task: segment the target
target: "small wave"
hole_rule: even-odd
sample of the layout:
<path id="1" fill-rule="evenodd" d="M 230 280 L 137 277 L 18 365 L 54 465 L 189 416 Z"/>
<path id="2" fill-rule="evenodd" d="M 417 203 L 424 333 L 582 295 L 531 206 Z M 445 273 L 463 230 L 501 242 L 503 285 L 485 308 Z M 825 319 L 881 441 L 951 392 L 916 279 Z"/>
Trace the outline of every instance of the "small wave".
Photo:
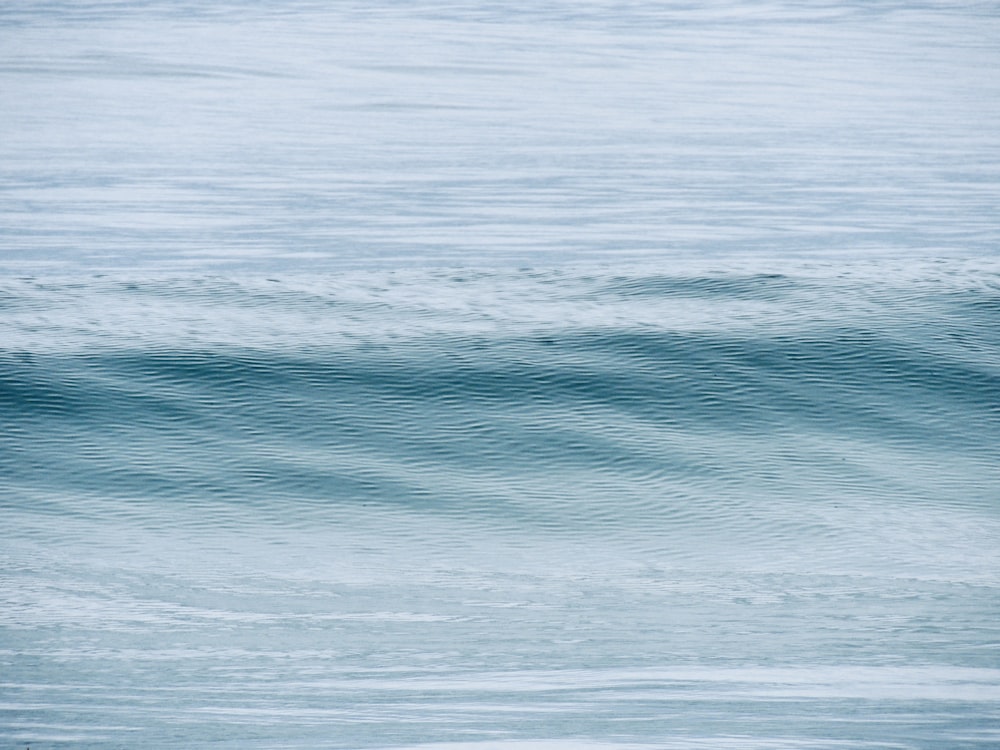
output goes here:
<path id="1" fill-rule="evenodd" d="M 694 560 L 732 545 L 760 560 L 810 548 L 827 560 L 861 555 L 865 540 L 879 537 L 875 518 L 913 508 L 980 512 L 992 507 L 999 478 L 992 446 L 1000 439 L 1000 364 L 990 303 L 993 281 L 970 284 L 971 275 L 879 284 L 867 273 L 854 279 L 813 275 L 615 276 L 499 273 L 362 276 L 334 279 L 102 279 L 68 285 L 27 281 L 5 285 L 12 344 L 0 358 L 0 401 L 7 419 L 3 465 L 13 507 L 62 508 L 70 515 L 136 518 L 147 512 L 189 529 L 241 523 L 235 511 L 299 530 L 359 514 L 434 524 L 458 518 L 472 534 L 555 534 L 580 541 L 598 535 L 642 553 Z M 731 306 L 763 303 L 765 313 L 749 322 Z M 908 567 L 917 559 L 903 544 L 895 551 Z"/>

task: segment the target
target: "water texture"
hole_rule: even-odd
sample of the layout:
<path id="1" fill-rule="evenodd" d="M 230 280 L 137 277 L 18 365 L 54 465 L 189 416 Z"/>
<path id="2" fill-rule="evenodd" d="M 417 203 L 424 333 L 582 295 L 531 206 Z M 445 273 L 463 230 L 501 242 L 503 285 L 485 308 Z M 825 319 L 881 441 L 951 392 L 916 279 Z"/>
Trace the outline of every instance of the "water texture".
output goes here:
<path id="1" fill-rule="evenodd" d="M 440 750 L 983 750 L 1000 746 L 1000 388 L 1000 12 L 995 2 L 567 0 L 540 2 L 27 0 L 0 4 L 0 750 L 362 748 Z"/>
<path id="2" fill-rule="evenodd" d="M 620 748 L 988 748 L 1000 743 L 1000 497 L 1000 269 L 987 262 L 787 264 L 783 274 L 759 274 L 759 261 L 699 272 L 693 267 L 459 273 L 425 270 L 309 276 L 19 278 L 2 283 L 4 349 L 0 363 L 4 602 L 0 617 L 3 742 L 37 747 Z"/>
<path id="3" fill-rule="evenodd" d="M 1000 239 L 1000 10 L 995 2 L 865 2 L 553 0 L 549 2 L 312 2 L 305 0 L 66 2 L 24 0 L 0 6 L 0 264 L 13 269 L 202 268 L 360 268 L 467 264 L 504 266 L 741 253 L 776 255 L 993 255 Z"/>

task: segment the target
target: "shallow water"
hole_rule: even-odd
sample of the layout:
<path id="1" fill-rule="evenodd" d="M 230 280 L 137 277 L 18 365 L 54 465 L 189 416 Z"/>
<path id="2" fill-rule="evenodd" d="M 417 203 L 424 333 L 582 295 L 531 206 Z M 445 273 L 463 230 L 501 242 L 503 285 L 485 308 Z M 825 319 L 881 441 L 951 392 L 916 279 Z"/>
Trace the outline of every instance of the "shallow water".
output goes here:
<path id="1" fill-rule="evenodd" d="M 1000 129 L 1000 17 L 993 3 L 614 2 L 366 4 L 243 1 L 200 5 L 177 2 L 26 2 L 0 9 L 0 745 L 41 748 L 382 748 L 544 750 L 750 748 L 991 748 L 1000 744 L 1000 263 Z"/>

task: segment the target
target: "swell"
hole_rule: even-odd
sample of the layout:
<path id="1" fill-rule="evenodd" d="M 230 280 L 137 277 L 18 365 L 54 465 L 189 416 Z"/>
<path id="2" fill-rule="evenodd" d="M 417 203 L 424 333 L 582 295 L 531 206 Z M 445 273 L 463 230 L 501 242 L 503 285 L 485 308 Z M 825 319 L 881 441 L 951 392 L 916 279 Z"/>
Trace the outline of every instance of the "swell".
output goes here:
<path id="1" fill-rule="evenodd" d="M 668 507 L 679 496 L 709 497 L 766 491 L 821 496 L 824 481 L 838 493 L 872 491 L 872 453 L 911 460 L 918 469 L 911 487 L 899 476 L 892 491 L 930 498 L 961 486 L 964 502 L 987 501 L 993 447 L 999 437 L 1000 371 L 990 341 L 979 341 L 988 357 L 967 356 L 976 321 L 960 326 L 926 331 L 925 345 L 915 345 L 908 328 L 833 325 L 778 332 L 720 327 L 718 331 L 651 330 L 617 325 L 586 329 L 551 326 L 525 334 L 460 335 L 452 332 L 303 350 L 253 347 L 121 349 L 68 353 L 9 352 L 0 359 L 0 406 L 7 418 L 3 465 L 8 484 L 24 497 L 72 492 L 176 501 L 261 503 L 287 500 L 324 504 L 378 503 L 441 512 L 559 516 L 567 503 L 601 505 L 620 520 L 641 505 L 636 520 L 681 511 Z M 933 469 L 951 455 L 960 468 Z M 598 523 L 601 511 L 595 506 L 588 517 Z M 949 335 L 963 344 L 946 347 Z"/>
<path id="2" fill-rule="evenodd" d="M 965 579 L 989 575 L 996 533 L 996 487 L 1000 485 L 1000 335 L 997 275 L 945 266 L 913 272 L 876 264 L 872 268 L 770 273 L 428 272 L 319 278 L 21 280 L 3 285 L 5 349 L 0 355 L 1 503 L 15 538 L 32 548 L 73 547 L 83 537 L 124 549 L 141 539 L 267 549 L 302 560 L 337 554 L 393 570 L 403 560 L 441 570 L 514 566 L 529 573 L 593 558 L 615 565 L 676 565 L 775 572 L 792 570 Z"/>

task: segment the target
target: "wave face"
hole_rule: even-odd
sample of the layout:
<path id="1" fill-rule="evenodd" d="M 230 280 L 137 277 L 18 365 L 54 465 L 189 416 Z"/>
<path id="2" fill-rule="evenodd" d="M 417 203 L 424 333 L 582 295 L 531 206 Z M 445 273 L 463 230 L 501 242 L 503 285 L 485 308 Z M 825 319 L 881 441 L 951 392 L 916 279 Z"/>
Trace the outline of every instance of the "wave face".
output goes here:
<path id="1" fill-rule="evenodd" d="M 1000 621 L 1000 273 L 988 263 L 881 263 L 783 265 L 780 275 L 754 266 L 495 271 L 397 271 L 328 276 L 20 278 L 1 282 L 0 500 L 3 502 L 3 741 L 50 747 L 289 747 L 986 748 L 999 743 Z"/>

